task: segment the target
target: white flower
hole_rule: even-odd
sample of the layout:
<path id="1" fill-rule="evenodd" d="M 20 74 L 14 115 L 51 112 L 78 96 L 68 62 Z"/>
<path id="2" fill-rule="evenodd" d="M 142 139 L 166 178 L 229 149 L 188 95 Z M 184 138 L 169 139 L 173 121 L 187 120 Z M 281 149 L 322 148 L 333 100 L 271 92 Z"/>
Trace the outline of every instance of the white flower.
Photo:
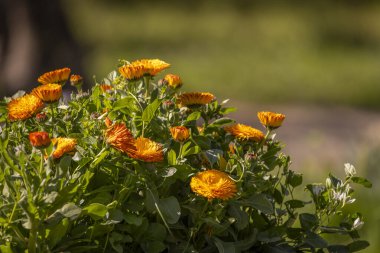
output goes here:
<path id="1" fill-rule="evenodd" d="M 358 218 L 356 218 L 352 226 L 353 231 L 354 230 L 357 230 L 361 228 L 362 227 L 364 223 L 360 218 L 359 216 Z"/>
<path id="2" fill-rule="evenodd" d="M 344 168 L 345 170 L 346 175 L 350 177 L 356 174 L 356 170 L 354 166 L 352 164 L 348 163 L 347 162 L 344 166 L 346 167 Z"/>

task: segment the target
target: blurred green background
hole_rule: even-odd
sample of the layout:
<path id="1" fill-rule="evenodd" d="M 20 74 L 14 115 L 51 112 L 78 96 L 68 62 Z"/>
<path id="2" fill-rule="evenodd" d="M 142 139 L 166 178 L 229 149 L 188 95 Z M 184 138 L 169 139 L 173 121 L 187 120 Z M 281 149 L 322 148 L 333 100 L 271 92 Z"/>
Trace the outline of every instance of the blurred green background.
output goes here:
<path id="1" fill-rule="evenodd" d="M 380 2 L 367 0 L 301 1 L 200 0 L 186 1 L 163 0 L 137 1 L 118 0 L 56 1 L 38 0 L 31 4 L 25 0 L 24 12 L 34 8 L 28 15 L 41 21 L 33 29 L 27 19 L 15 35 L 21 36 L 24 31 L 25 39 L 13 39 L 21 45 L 13 49 L 20 54 L 11 61 L 5 49 L 0 56 L 0 91 L 2 96 L 13 94 L 19 87 L 29 90 L 35 86 L 37 77 L 46 71 L 65 66 L 72 67 L 73 72 L 83 74 L 89 86 L 93 83 L 93 74 L 98 82 L 116 67 L 117 59 L 159 58 L 173 64 L 166 73 L 180 74 L 185 84 L 183 89 L 187 91 L 208 91 L 214 93 L 220 101 L 231 97 L 231 104 L 240 108 L 233 116 L 239 121 L 257 126 L 256 111 L 268 109 L 287 114 L 286 122 L 277 134 L 286 144 L 286 150 L 294 159 L 293 169 L 304 173 L 309 182 L 322 180 L 328 171 L 333 170 L 335 174 L 343 176 L 343 163 L 350 162 L 356 166 L 359 174 L 368 176 L 375 184 L 372 190 L 359 190 L 359 199 L 354 208 L 363 210 L 367 223 L 362 232 L 363 238 L 370 240 L 371 247 L 362 252 L 377 252 L 380 247 L 379 187 L 380 154 Z M 45 16 L 57 10 L 61 11 L 62 23 L 54 22 L 56 15 L 42 22 Z M 42 54 L 32 46 L 39 42 L 38 38 L 45 43 L 39 51 L 48 51 Z M 33 53 L 25 53 L 29 60 L 21 56 L 22 49 L 30 47 Z M 40 31 L 37 36 L 27 34 Z M 44 26 L 51 21 L 53 27 Z M 24 20 L 18 17 L 17 24 Z"/>

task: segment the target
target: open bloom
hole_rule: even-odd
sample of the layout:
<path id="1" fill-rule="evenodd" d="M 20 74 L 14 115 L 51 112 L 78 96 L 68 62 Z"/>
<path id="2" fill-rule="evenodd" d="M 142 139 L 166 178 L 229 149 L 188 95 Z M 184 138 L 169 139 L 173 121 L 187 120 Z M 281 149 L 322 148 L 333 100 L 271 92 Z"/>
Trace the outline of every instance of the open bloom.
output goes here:
<path id="1" fill-rule="evenodd" d="M 128 151 L 128 155 L 132 158 L 147 162 L 161 162 L 164 158 L 164 153 L 162 147 L 162 145 L 151 140 L 147 138 L 141 137 L 140 137 L 135 140 L 134 145 L 134 150 L 132 150 Z"/>
<path id="2" fill-rule="evenodd" d="M 178 103 L 179 107 L 191 106 L 204 105 L 210 103 L 213 99 L 214 101 L 215 97 L 213 94 L 206 92 L 189 92 L 179 95 L 179 96 L 177 100 L 177 105 Z"/>
<path id="3" fill-rule="evenodd" d="M 57 159 L 61 157 L 65 154 L 74 151 L 75 147 L 77 143 L 76 139 L 72 138 L 68 138 L 58 137 L 59 138 L 54 138 L 50 141 L 52 141 L 53 145 L 55 145 L 55 149 L 52 154 L 55 159 Z"/>
<path id="4" fill-rule="evenodd" d="M 250 126 L 249 126 L 242 124 L 234 124 L 234 125 L 226 127 L 223 129 L 235 137 L 242 140 L 250 140 L 254 141 L 259 142 L 264 139 L 264 135 L 261 131 Z"/>
<path id="5" fill-rule="evenodd" d="M 69 79 L 70 72 L 71 72 L 70 68 L 66 68 L 68 67 L 60 69 L 55 70 L 45 73 L 38 78 L 38 82 L 42 84 L 56 83 L 62 85 Z"/>
<path id="6" fill-rule="evenodd" d="M 49 145 L 51 141 L 47 132 L 33 132 L 29 134 L 29 138 L 31 145 L 38 148 L 39 147 L 45 147 Z"/>
<path id="7" fill-rule="evenodd" d="M 177 126 L 175 127 L 171 127 L 170 130 L 172 136 L 175 141 L 182 142 L 186 141 L 189 137 L 190 136 L 189 129 L 184 126 Z"/>
<path id="8" fill-rule="evenodd" d="M 127 153 L 131 152 L 135 149 L 134 146 L 134 140 L 133 136 L 126 126 L 125 123 L 118 123 L 112 124 L 112 123 L 107 117 L 105 122 L 108 128 L 105 132 L 106 141 L 113 147 L 125 153 Z"/>
<path id="9" fill-rule="evenodd" d="M 181 78 L 177 75 L 172 74 L 168 74 L 164 77 L 163 82 L 163 83 L 174 89 L 179 88 L 183 85 Z"/>
<path id="10" fill-rule="evenodd" d="M 258 112 L 258 114 L 257 115 L 261 123 L 266 127 L 271 129 L 275 129 L 281 126 L 285 118 L 285 115 L 283 114 L 271 112 L 267 112 L 261 111 L 263 112 Z"/>
<path id="11" fill-rule="evenodd" d="M 36 96 L 31 94 L 28 94 L 16 99 L 15 99 L 11 101 L 7 104 L 8 115 L 8 119 L 12 121 L 20 120 L 24 120 L 34 116 L 34 115 L 42 109 L 44 104 L 42 100 Z"/>
<path id="12" fill-rule="evenodd" d="M 50 84 L 44 84 L 37 87 L 33 89 L 32 94 L 33 94 L 41 99 L 42 101 L 47 102 L 54 102 L 59 100 L 62 95 L 62 86 L 58 84 L 48 83 Z"/>
<path id="13" fill-rule="evenodd" d="M 131 80 L 139 79 L 145 75 L 154 76 L 158 74 L 161 71 L 169 67 L 171 65 L 167 63 L 158 59 L 140 59 L 142 60 L 137 60 L 125 65 L 120 67 L 119 70 L 120 74 L 124 76 L 126 79 Z"/>
<path id="14" fill-rule="evenodd" d="M 190 186 L 192 191 L 200 195 L 209 199 L 210 200 L 215 198 L 225 200 L 232 198 L 237 193 L 237 188 L 235 183 L 226 173 L 216 170 L 207 170 L 197 174 L 191 178 Z"/>

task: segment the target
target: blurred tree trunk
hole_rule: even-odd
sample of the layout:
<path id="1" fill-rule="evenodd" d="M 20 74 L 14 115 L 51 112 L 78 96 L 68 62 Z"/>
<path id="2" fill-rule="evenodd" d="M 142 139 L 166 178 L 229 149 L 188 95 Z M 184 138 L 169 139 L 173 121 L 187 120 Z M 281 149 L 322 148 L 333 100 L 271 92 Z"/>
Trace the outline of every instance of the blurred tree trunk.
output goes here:
<path id="1" fill-rule="evenodd" d="M 36 85 L 38 76 L 48 71 L 64 67 L 70 67 L 74 73 L 83 73 L 81 60 L 84 53 L 71 33 L 61 1 L 41 0 L 0 0 L 0 92 L 2 96 L 6 94 L 10 95 L 19 89 L 24 89 L 28 91 Z"/>

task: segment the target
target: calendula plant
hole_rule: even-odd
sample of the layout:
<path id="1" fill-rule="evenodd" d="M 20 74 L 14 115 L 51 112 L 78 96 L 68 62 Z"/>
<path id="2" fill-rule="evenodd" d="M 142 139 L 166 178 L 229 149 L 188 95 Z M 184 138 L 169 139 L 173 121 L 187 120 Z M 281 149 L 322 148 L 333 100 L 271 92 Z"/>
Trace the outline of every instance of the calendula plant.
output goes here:
<path id="1" fill-rule="evenodd" d="M 15 252 L 143 252 L 151 253 L 170 252 L 353 252 L 366 248 L 369 244 L 360 238 L 357 230 L 364 224 L 360 213 L 350 213 L 343 208 L 354 202 L 352 182 L 371 187 L 369 180 L 356 176 L 355 167 L 345 164 L 346 177 L 342 180 L 330 175 L 324 184 L 312 184 L 302 187 L 302 175 L 290 169 L 290 157 L 282 153 L 282 145 L 275 137 L 275 130 L 282 125 L 286 115 L 270 112 L 258 112 L 258 118 L 263 126 L 263 132 L 250 126 L 238 123 L 226 116 L 236 109 L 225 106 L 226 101 L 219 103 L 213 94 L 206 92 L 179 92 L 182 82 L 180 76 L 169 74 L 155 83 L 154 78 L 171 65 L 158 59 L 146 59 L 130 62 L 121 60 L 118 69 L 88 91 L 82 91 L 83 78 L 72 74 L 68 67 L 46 73 L 38 78 L 39 85 L 26 94 L 19 92 L 11 98 L 3 98 L 0 108 L 1 135 L 0 142 L 0 204 L 0 251 L 4 253 Z M 69 97 L 63 97 L 64 84 L 68 82 L 78 90 Z M 304 188 L 310 193 L 311 199 L 298 199 Z M 329 243 L 325 234 L 333 234 L 342 238 Z"/>

